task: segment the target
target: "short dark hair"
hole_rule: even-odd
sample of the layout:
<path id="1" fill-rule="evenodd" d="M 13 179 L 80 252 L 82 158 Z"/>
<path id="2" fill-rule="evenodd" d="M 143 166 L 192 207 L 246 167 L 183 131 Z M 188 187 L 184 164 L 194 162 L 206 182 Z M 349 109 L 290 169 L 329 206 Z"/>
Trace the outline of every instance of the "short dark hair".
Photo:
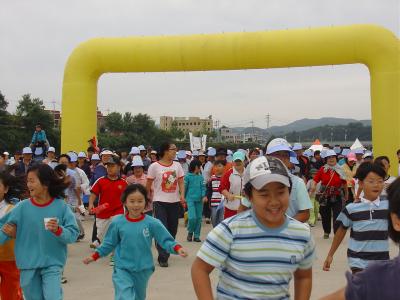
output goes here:
<path id="1" fill-rule="evenodd" d="M 58 159 L 61 159 L 63 157 L 67 158 L 68 162 L 71 162 L 71 157 L 67 154 L 61 154 Z"/>
<path id="2" fill-rule="evenodd" d="M 173 143 L 169 141 L 165 141 L 167 142 L 164 142 L 160 145 L 159 154 L 161 158 L 165 155 L 166 154 L 164 153 L 168 151 L 170 147 Z"/>
<path id="3" fill-rule="evenodd" d="M 395 243 L 399 244 L 400 242 L 400 232 L 394 229 L 390 214 L 395 214 L 399 219 L 400 217 L 400 178 L 397 178 L 387 189 L 387 195 L 389 202 L 389 212 L 388 221 L 389 225 L 388 228 L 389 236 Z"/>
<path id="4" fill-rule="evenodd" d="M 396 153 L 397 153 L 398 156 L 400 153 L 400 149 L 398 149 Z"/>
<path id="5" fill-rule="evenodd" d="M 190 173 L 193 173 L 195 171 L 196 167 L 197 167 L 201 168 L 201 164 L 202 165 L 200 161 L 198 160 L 192 160 L 189 165 L 189 168 L 188 169 Z"/>
<path id="6" fill-rule="evenodd" d="M 0 172 L 0 181 L 8 190 L 6 194 L 5 195 L 4 199 L 8 204 L 12 203 L 12 199 L 17 199 L 21 200 L 22 196 L 27 190 L 27 189 L 24 177 L 16 177 L 12 175 L 7 172 Z"/>
<path id="7" fill-rule="evenodd" d="M 55 198 L 60 197 L 64 197 L 64 191 L 69 185 L 64 182 L 64 178 L 60 178 L 60 177 L 56 175 L 55 171 L 48 165 L 43 163 L 35 164 L 29 168 L 27 174 L 31 172 L 35 172 L 39 180 L 42 185 L 47 186 L 50 196 Z"/>
<path id="8" fill-rule="evenodd" d="M 316 155 L 320 155 L 321 153 L 321 151 L 320 150 L 316 150 L 314 153 L 314 157 Z"/>
<path id="9" fill-rule="evenodd" d="M 144 197 L 146 206 L 148 205 L 149 201 L 150 201 L 148 197 L 147 190 L 142 184 L 131 184 L 126 187 L 121 196 L 121 200 L 123 204 L 126 202 L 128 196 L 133 193 L 136 192 L 137 192 L 141 193 Z"/>
<path id="10" fill-rule="evenodd" d="M 361 181 L 365 180 L 369 173 L 374 173 L 383 179 L 387 178 L 386 177 L 386 173 L 384 169 L 381 164 L 369 162 L 363 162 L 358 168 L 356 173 L 355 178 Z"/>
<path id="11" fill-rule="evenodd" d="M 214 163 L 214 165 L 221 165 L 226 166 L 226 161 L 222 160 L 215 160 Z"/>
<path id="12" fill-rule="evenodd" d="M 95 154 L 96 151 L 94 147 L 90 146 L 87 148 L 87 152 L 94 152 Z"/>
<path id="13" fill-rule="evenodd" d="M 374 162 L 377 163 L 382 164 L 382 161 L 385 160 L 390 164 L 390 161 L 388 157 L 386 156 L 380 156 L 376 158 L 375 158 Z"/>

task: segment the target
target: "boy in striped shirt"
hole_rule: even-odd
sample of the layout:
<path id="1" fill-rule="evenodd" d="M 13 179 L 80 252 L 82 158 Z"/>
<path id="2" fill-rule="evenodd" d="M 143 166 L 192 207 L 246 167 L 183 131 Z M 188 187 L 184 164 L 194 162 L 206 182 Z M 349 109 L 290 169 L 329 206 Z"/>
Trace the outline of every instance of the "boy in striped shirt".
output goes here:
<path id="1" fill-rule="evenodd" d="M 215 174 L 211 176 L 210 180 L 207 184 L 207 197 L 209 201 L 211 209 L 211 221 L 214 228 L 220 223 L 223 218 L 223 209 L 219 207 L 222 199 L 222 195 L 219 191 L 222 175 L 223 175 L 226 162 L 222 160 L 218 160 L 214 162 L 214 166 Z"/>
<path id="2" fill-rule="evenodd" d="M 349 266 L 353 274 L 363 270 L 372 262 L 389 259 L 388 224 L 388 200 L 379 197 L 384 187 L 384 180 L 386 176 L 386 172 L 380 165 L 375 163 L 365 162 L 359 166 L 355 177 L 359 180 L 360 187 L 364 193 L 361 201 L 348 204 L 338 217 L 336 221 L 341 225 L 335 234 L 330 250 L 324 263 L 323 270 L 328 271 L 333 260 L 333 256 L 346 234 L 348 228 L 351 229 L 348 249 L 347 253 Z"/>
<path id="3" fill-rule="evenodd" d="M 220 269 L 220 274 L 217 289 L 217 299 L 290 299 L 289 284 L 293 276 L 295 281 L 295 299 L 309 299 L 312 285 L 312 266 L 314 258 L 315 245 L 308 226 L 285 215 L 289 202 L 289 195 L 291 184 L 287 169 L 279 159 L 272 157 L 259 157 L 252 162 L 245 171 L 245 192 L 252 204 L 252 209 L 234 216 L 223 221 L 211 231 L 198 253 L 192 268 L 192 280 L 198 299 L 203 300 L 209 300 L 213 299 L 209 274 L 216 268 Z"/>

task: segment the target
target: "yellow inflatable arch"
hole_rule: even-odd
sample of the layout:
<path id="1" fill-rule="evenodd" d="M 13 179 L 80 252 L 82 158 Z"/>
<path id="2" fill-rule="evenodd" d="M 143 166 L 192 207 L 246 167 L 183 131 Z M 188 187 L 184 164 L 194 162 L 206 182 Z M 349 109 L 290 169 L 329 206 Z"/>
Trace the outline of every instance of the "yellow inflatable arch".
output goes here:
<path id="1" fill-rule="evenodd" d="M 100 76 L 105 73 L 128 72 L 156 72 L 189 71 L 232 70 L 333 65 L 362 63 L 368 67 L 371 80 L 372 124 L 374 153 L 378 155 L 385 154 L 395 160 L 395 152 L 400 146 L 400 41 L 389 30 L 373 25 L 353 25 L 348 26 L 237 33 L 205 34 L 178 36 L 159 36 L 112 38 L 95 38 L 82 43 L 72 52 L 65 67 L 62 97 L 62 114 L 61 147 L 63 152 L 73 149 L 78 150 L 86 149 L 88 139 L 96 135 L 97 127 L 96 111 L 97 105 L 97 83 Z"/>

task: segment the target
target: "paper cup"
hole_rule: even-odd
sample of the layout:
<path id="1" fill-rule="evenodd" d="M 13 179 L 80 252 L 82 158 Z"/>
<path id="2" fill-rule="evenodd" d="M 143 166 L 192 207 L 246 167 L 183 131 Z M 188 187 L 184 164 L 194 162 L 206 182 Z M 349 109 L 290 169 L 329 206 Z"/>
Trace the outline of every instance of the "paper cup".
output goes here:
<path id="1" fill-rule="evenodd" d="M 48 218 L 44 218 L 44 225 L 46 230 L 48 230 L 47 225 L 49 221 L 54 220 L 58 222 L 58 218 L 54 217 L 50 217 Z"/>

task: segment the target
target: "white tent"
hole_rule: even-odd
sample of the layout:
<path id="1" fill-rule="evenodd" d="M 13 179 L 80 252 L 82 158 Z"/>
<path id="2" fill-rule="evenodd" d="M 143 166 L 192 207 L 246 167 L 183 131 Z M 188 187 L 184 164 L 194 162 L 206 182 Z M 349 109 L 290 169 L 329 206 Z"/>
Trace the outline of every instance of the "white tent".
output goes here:
<path id="1" fill-rule="evenodd" d="M 358 149 L 362 149 L 365 150 L 364 146 L 361 143 L 358 138 L 357 138 L 353 144 L 350 148 L 352 150 Z"/>
<path id="2" fill-rule="evenodd" d="M 323 145 L 322 147 L 320 140 L 319 142 L 319 139 L 316 139 L 313 144 L 309 149 L 313 151 L 314 152 L 318 150 L 319 151 L 321 151 L 323 149 Z"/>

